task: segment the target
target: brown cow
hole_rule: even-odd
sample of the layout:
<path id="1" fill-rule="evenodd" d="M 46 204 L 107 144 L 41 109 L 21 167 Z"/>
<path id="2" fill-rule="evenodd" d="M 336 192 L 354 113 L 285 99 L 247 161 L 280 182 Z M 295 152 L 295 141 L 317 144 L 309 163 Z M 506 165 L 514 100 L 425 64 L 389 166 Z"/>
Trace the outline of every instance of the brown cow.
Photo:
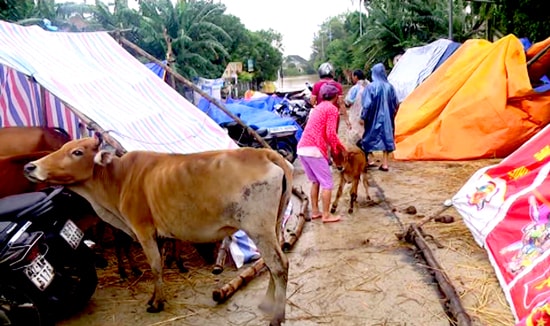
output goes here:
<path id="1" fill-rule="evenodd" d="M 169 237 L 197 243 L 218 241 L 240 229 L 244 230 L 257 245 L 270 272 L 270 279 L 265 299 L 260 307 L 274 313 L 270 325 L 280 325 L 285 319 L 286 291 L 288 276 L 288 261 L 280 246 L 281 224 L 292 190 L 292 166 L 273 150 L 248 148 L 213 151 L 191 154 L 172 154 L 141 151 L 132 151 L 119 158 L 111 151 L 101 149 L 102 139 L 99 133 L 96 137 L 70 141 L 57 151 L 24 167 L 28 179 L 67 185 L 95 203 L 94 209 L 101 207 L 113 217 L 117 217 L 138 239 L 150 264 L 154 279 L 154 289 L 147 311 L 156 312 L 163 310 L 165 299 L 163 284 L 161 255 L 157 246 L 157 237 Z"/>
<path id="2" fill-rule="evenodd" d="M 0 128 L 0 156 L 17 155 L 43 151 L 54 151 L 59 149 L 62 145 L 72 139 L 67 132 L 60 128 L 38 127 L 6 127 L 4 128 Z"/>
<path id="3" fill-rule="evenodd" d="M 340 177 L 339 184 L 335 199 L 333 202 L 331 209 L 331 213 L 335 212 L 337 208 L 339 200 L 342 194 L 344 185 L 348 183 L 352 184 L 350 192 L 350 205 L 348 209 L 348 213 L 353 213 L 354 204 L 357 200 L 358 185 L 361 179 L 366 192 L 366 197 L 369 202 L 371 200 L 368 189 L 367 168 L 367 161 L 364 152 L 355 146 L 353 146 L 351 150 L 343 151 L 336 155 L 332 155 L 333 164 L 340 172 Z"/>
<path id="4" fill-rule="evenodd" d="M 44 187 L 45 185 L 32 182 L 26 178 L 23 173 L 23 167 L 28 163 L 36 160 L 51 153 L 51 151 L 41 151 L 43 152 L 38 152 L 0 157 L 0 198 L 11 195 L 28 192 L 37 191 Z"/>

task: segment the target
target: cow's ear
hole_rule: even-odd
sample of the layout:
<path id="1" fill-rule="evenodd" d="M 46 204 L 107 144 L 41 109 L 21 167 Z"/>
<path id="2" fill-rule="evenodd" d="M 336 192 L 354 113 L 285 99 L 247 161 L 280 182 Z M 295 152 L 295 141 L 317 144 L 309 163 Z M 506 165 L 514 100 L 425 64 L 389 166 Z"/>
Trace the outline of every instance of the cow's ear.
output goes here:
<path id="1" fill-rule="evenodd" d="M 115 154 L 113 151 L 105 150 L 101 150 L 95 155 L 94 160 L 95 163 L 102 166 L 106 166 L 111 163 Z"/>

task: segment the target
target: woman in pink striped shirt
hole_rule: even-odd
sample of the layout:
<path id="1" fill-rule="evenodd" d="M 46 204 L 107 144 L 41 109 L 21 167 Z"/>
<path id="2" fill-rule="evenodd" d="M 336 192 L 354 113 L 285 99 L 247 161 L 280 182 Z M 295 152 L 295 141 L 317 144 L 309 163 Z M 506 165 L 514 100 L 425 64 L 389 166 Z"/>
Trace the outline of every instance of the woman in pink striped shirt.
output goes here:
<path id="1" fill-rule="evenodd" d="M 329 148 L 336 154 L 345 149 L 338 137 L 337 132 L 337 128 L 339 116 L 339 111 L 336 105 L 338 98 L 338 88 L 330 82 L 323 85 L 320 90 L 319 94 L 324 100 L 317 105 L 311 112 L 308 121 L 298 145 L 297 153 L 301 163 L 308 178 L 312 183 L 311 192 L 310 194 L 312 207 L 311 219 L 321 218 L 324 223 L 340 221 L 340 217 L 331 215 L 329 211 L 333 185 L 331 170 L 329 164 Z M 321 191 L 322 211 L 318 207 L 319 193 Z"/>

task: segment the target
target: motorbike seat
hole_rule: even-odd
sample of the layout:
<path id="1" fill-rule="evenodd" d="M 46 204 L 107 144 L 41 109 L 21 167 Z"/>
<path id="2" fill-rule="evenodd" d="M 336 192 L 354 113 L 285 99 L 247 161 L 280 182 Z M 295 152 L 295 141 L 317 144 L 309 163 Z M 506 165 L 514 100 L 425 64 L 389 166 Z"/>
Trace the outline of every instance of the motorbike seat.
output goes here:
<path id="1" fill-rule="evenodd" d="M 34 192 L 28 193 L 18 194 L 0 198 L 0 220 L 3 220 L 9 216 L 11 218 L 21 212 L 43 201 L 48 197 L 46 193 L 42 192 Z"/>

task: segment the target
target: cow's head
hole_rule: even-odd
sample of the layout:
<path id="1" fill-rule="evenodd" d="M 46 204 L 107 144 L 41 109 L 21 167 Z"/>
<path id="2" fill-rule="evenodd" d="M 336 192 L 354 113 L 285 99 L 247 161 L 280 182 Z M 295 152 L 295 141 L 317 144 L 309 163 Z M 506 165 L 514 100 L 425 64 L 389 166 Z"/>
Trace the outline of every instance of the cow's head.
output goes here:
<path id="1" fill-rule="evenodd" d="M 27 178 L 34 182 L 47 182 L 53 184 L 67 185 L 85 181 L 92 177 L 94 168 L 94 164 L 105 165 L 109 164 L 115 154 L 112 150 L 103 150 L 101 146 L 103 142 L 103 136 L 97 132 L 95 137 L 85 138 L 71 141 L 65 144 L 58 150 L 38 160 L 26 164 L 24 168 L 24 173 Z"/>
<path id="2" fill-rule="evenodd" d="M 344 149 L 346 148 L 341 148 L 336 154 L 333 150 L 331 153 L 331 156 L 333 164 L 339 171 L 343 171 L 344 168 L 348 161 L 348 159 L 349 153 Z"/>

